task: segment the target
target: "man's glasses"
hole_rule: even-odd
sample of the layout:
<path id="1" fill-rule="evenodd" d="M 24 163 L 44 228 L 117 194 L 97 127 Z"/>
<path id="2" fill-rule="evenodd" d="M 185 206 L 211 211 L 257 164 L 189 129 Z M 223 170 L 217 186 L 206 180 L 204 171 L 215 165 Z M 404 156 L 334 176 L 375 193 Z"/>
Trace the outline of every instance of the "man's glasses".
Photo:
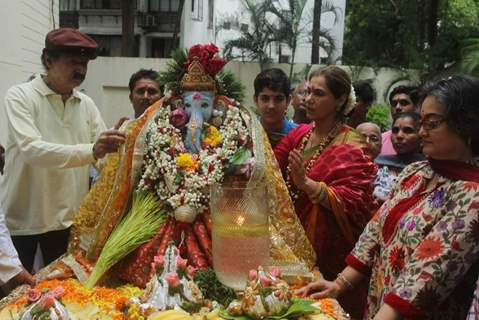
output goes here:
<path id="1" fill-rule="evenodd" d="M 442 123 L 446 121 L 446 119 L 443 115 L 435 114 L 427 114 L 426 117 L 420 120 L 420 125 L 423 129 L 427 131 L 435 129 L 439 127 Z M 429 116 L 435 117 L 437 118 L 432 118 Z"/>

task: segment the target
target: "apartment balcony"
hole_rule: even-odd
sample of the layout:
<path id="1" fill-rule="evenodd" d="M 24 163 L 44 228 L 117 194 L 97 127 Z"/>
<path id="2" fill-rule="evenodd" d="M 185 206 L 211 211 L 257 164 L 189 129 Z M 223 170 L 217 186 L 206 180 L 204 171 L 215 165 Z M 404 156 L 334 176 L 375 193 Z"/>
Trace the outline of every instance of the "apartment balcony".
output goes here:
<path id="1" fill-rule="evenodd" d="M 174 32 L 175 24 L 177 20 L 178 16 L 178 12 L 138 12 L 138 27 L 142 28 L 147 32 L 161 32 L 170 33 Z"/>
<path id="2" fill-rule="evenodd" d="M 79 15 L 78 11 L 60 11 L 59 18 L 60 25 L 61 27 L 65 27 L 78 28 L 79 26 Z"/>

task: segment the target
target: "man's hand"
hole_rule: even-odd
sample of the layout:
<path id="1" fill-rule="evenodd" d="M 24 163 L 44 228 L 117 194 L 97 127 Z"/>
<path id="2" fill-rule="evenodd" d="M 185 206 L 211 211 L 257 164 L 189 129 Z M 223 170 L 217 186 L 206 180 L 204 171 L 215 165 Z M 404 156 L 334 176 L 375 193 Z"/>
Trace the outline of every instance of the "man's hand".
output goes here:
<path id="1" fill-rule="evenodd" d="M 99 137 L 95 143 L 93 147 L 93 155 L 96 160 L 100 159 L 104 157 L 108 153 L 116 152 L 121 145 L 125 142 L 125 137 L 124 133 L 116 129 L 112 129 L 101 133 Z"/>
<path id="2" fill-rule="evenodd" d="M 2 291 L 7 295 L 18 286 L 24 284 L 28 285 L 33 286 L 35 285 L 35 281 L 33 277 L 29 272 L 24 269 L 23 268 L 20 272 L 1 287 Z"/>

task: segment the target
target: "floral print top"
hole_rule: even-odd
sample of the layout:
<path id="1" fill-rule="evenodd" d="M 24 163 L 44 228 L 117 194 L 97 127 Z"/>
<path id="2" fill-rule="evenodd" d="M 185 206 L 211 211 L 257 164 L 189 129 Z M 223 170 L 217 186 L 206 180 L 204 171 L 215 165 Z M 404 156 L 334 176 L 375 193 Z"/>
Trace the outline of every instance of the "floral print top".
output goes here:
<path id="1" fill-rule="evenodd" d="M 412 164 L 405 168 L 398 178 L 398 182 L 391 191 L 391 195 L 368 224 L 351 253 L 346 259 L 348 264 L 363 273 L 370 275 L 370 280 L 367 309 L 365 319 L 373 318 L 381 306 L 386 303 L 396 309 L 404 318 L 465 319 L 477 276 L 479 256 L 479 183 L 468 181 L 453 181 L 434 172 L 426 160 Z M 468 285 L 466 292 L 461 285 Z M 476 160 L 473 165 L 479 164 Z"/>

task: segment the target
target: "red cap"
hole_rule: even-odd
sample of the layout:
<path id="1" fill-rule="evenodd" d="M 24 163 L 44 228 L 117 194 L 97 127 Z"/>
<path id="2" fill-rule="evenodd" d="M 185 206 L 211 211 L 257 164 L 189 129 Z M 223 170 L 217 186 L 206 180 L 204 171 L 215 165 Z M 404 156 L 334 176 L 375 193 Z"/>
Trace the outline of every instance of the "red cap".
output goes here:
<path id="1" fill-rule="evenodd" d="M 98 46 L 95 40 L 87 35 L 82 33 L 76 29 L 70 28 L 60 28 L 51 31 L 46 35 L 45 42 L 45 49 L 51 51 L 55 51 L 68 52 L 81 55 L 89 58 L 90 59 L 95 59 L 97 56 L 97 52 Z"/>

